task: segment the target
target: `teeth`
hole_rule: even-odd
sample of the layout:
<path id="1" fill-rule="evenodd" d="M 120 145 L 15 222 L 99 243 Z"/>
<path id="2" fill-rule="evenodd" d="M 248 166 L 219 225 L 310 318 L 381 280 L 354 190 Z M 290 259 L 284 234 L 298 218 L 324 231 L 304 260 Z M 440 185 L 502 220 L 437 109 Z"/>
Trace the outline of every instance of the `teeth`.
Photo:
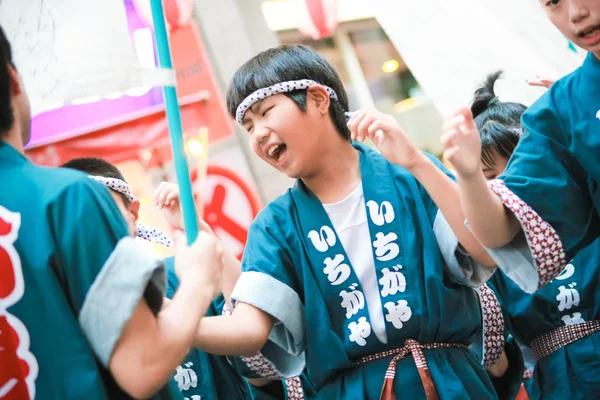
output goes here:
<path id="1" fill-rule="evenodd" d="M 280 145 L 276 145 L 272 147 L 271 147 L 268 152 L 268 155 L 271 157 L 273 157 L 276 151 L 279 149 Z"/>
<path id="2" fill-rule="evenodd" d="M 592 36 L 596 34 L 600 28 L 600 27 L 597 27 L 592 29 L 588 31 L 587 31 L 582 34 L 583 37 L 588 37 Z"/>

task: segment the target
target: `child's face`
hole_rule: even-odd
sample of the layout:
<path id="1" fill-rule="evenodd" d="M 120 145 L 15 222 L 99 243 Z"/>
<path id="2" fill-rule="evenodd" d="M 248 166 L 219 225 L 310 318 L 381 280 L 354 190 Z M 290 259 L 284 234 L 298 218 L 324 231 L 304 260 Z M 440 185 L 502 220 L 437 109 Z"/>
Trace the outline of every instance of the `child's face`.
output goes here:
<path id="1" fill-rule="evenodd" d="M 111 190 L 110 192 L 125 221 L 127 225 L 128 233 L 134 238 L 137 234 L 137 221 L 138 217 L 139 201 L 135 200 L 127 206 L 121 195 Z"/>
<path id="2" fill-rule="evenodd" d="M 501 156 L 494 151 L 492 153 L 492 158 L 493 162 L 492 166 L 487 166 L 481 160 L 480 164 L 482 171 L 487 180 L 491 180 L 502 174 L 506 168 L 508 161 L 509 160 Z"/>
<path id="3" fill-rule="evenodd" d="M 243 124 L 244 128 L 248 131 L 250 143 L 255 153 L 262 159 L 281 172 L 290 177 L 298 179 L 312 174 L 318 162 L 319 145 L 323 131 L 323 123 L 319 124 L 320 119 L 315 117 L 315 110 L 308 100 L 306 112 L 301 111 L 294 101 L 282 94 L 277 94 L 269 97 L 254 104 L 245 114 Z"/>
<path id="4" fill-rule="evenodd" d="M 545 11 L 550 20 L 560 31 L 564 35 L 572 42 L 576 45 L 600 57 L 600 1 L 596 0 L 540 0 Z"/>

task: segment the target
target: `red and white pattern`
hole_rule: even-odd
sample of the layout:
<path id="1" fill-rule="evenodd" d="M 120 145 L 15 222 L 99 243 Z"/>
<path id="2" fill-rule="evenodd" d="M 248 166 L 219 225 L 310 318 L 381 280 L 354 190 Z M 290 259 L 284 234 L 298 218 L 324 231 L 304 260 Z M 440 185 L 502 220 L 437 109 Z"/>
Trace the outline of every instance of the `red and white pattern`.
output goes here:
<path id="1" fill-rule="evenodd" d="M 519 221 L 524 232 L 530 249 L 538 269 L 538 289 L 544 286 L 561 273 L 566 263 L 566 258 L 562 244 L 556 231 L 545 221 L 529 206 L 522 200 L 505 186 L 505 182 L 497 179 L 490 182 L 489 185 L 493 192 L 499 196 L 505 206 L 512 211 L 515 216 Z"/>
<path id="2" fill-rule="evenodd" d="M 263 378 L 275 380 L 281 380 L 285 377 L 276 369 L 275 365 L 271 362 L 259 351 L 257 354 L 251 357 L 241 357 L 242 361 L 253 371 Z"/>
<path id="3" fill-rule="evenodd" d="M 37 360 L 30 350 L 30 337 L 28 329 L 19 319 L 8 312 L 8 308 L 20 302 L 25 292 L 25 284 L 20 256 L 14 245 L 18 238 L 21 221 L 21 215 L 10 211 L 0 205 L 0 398 L 4 400 L 22 400 L 35 398 L 36 387 L 35 383 L 38 373 L 38 365 Z"/>
<path id="4" fill-rule="evenodd" d="M 357 363 L 362 364 L 388 357 L 394 355 L 393 359 L 390 362 L 386 372 L 380 400 L 395 400 L 394 382 L 396 371 L 397 363 L 411 353 L 418 370 L 426 395 L 427 400 L 433 400 L 439 398 L 429 371 L 426 359 L 422 350 L 425 349 L 462 348 L 460 349 L 469 350 L 467 346 L 460 344 L 436 343 L 421 344 L 412 339 L 405 340 L 405 346 L 394 350 L 390 350 L 361 358 Z"/>
<path id="5" fill-rule="evenodd" d="M 600 320 L 595 320 L 579 324 L 560 327 L 545 333 L 532 340 L 530 344 L 534 358 L 538 361 L 551 354 L 562 347 L 595 333 L 600 332 Z"/>
<path id="6" fill-rule="evenodd" d="M 275 380 L 282 380 L 285 378 L 276 368 L 274 364 L 270 361 L 259 351 L 256 355 L 249 357 L 240 357 L 243 362 L 254 372 L 258 374 L 260 377 Z M 233 313 L 226 303 L 223 307 L 222 314 L 225 315 L 230 315 Z"/>
<path id="7" fill-rule="evenodd" d="M 287 391 L 287 400 L 304 400 L 304 395 L 302 387 L 300 378 L 298 377 L 288 378 L 285 382 Z"/>
<path id="8" fill-rule="evenodd" d="M 504 349 L 504 321 L 500 304 L 494 292 L 484 283 L 478 291 L 482 313 L 483 325 L 485 333 L 483 339 L 483 366 L 487 368 L 495 364 L 500 357 Z"/>

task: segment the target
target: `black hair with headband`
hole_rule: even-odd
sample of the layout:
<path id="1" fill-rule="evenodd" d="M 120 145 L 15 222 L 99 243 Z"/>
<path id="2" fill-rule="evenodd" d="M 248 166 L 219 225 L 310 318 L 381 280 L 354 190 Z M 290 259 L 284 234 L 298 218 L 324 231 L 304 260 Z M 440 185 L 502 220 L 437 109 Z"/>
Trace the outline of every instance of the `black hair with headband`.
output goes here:
<path id="1" fill-rule="evenodd" d="M 124 177 L 117 167 L 105 160 L 99 158 L 89 157 L 84 157 L 82 158 L 75 158 L 65 163 L 60 167 L 68 168 L 84 172 L 88 175 L 117 179 L 126 182 Z M 132 203 L 123 193 L 116 192 L 123 200 L 125 205 L 128 206 Z"/>
<path id="2" fill-rule="evenodd" d="M 502 71 L 498 71 L 487 76 L 483 84 L 475 92 L 474 98 L 471 105 L 471 110 L 475 119 L 475 123 L 481 135 L 482 147 L 481 160 L 488 167 L 494 167 L 494 152 L 506 159 L 510 158 L 520 139 L 522 130 L 520 120 L 527 107 L 522 104 L 514 102 L 501 102 L 495 92 L 494 88 L 496 81 L 502 76 Z"/>
<path id="3" fill-rule="evenodd" d="M 238 106 L 250 95 L 256 91 L 265 88 L 284 82 L 308 79 L 329 87 L 334 90 L 339 100 L 330 102 L 330 115 L 337 130 L 344 138 L 350 141 L 350 135 L 345 114 L 348 110 L 348 98 L 340 78 L 332 66 L 320 55 L 306 46 L 296 45 L 283 45 L 262 52 L 252 58 L 238 69 L 227 92 L 227 105 L 230 115 L 235 118 Z M 306 90 L 298 90 L 285 93 L 302 111 L 306 111 L 306 103 L 307 99 Z"/>

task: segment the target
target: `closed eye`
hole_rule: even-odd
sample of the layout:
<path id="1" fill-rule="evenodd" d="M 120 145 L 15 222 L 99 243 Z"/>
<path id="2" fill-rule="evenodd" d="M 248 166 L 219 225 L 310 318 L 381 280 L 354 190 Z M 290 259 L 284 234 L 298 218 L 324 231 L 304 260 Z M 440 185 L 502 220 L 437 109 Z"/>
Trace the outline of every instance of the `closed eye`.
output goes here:
<path id="1" fill-rule="evenodd" d="M 270 107 L 264 110 L 264 112 L 262 114 L 263 117 L 265 117 L 269 111 L 273 109 L 275 107 L 273 106 Z"/>

